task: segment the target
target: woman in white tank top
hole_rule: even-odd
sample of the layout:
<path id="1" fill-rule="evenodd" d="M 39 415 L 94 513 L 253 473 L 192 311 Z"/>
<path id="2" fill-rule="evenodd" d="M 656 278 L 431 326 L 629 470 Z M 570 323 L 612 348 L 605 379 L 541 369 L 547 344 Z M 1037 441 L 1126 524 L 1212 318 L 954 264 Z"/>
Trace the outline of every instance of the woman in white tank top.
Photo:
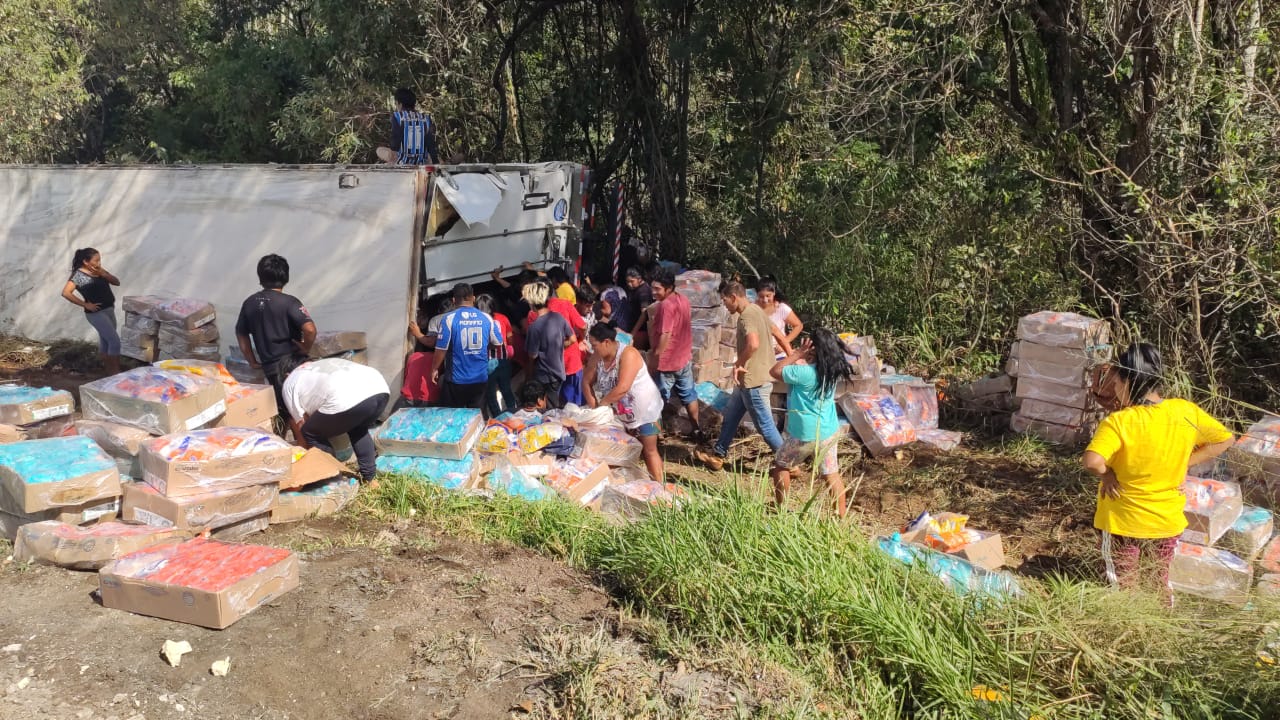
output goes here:
<path id="1" fill-rule="evenodd" d="M 760 281 L 757 287 L 757 304 L 762 308 L 772 324 L 786 340 L 788 345 L 793 345 L 804 328 L 803 323 L 791 307 L 781 300 L 777 282 L 771 279 L 765 279 Z M 785 356 L 784 348 L 779 342 L 775 334 L 774 343 L 774 351 L 777 358 Z"/>
<path id="2" fill-rule="evenodd" d="M 615 328 L 605 324 L 597 324 L 590 331 L 594 351 L 587 364 L 584 373 L 584 390 L 589 407 L 611 407 L 630 433 L 639 439 L 642 445 L 642 457 L 651 476 L 656 482 L 662 482 L 664 475 L 663 461 L 658 446 L 659 422 L 664 405 L 657 387 L 645 365 L 642 353 L 633 347 L 621 345 L 617 340 Z"/>

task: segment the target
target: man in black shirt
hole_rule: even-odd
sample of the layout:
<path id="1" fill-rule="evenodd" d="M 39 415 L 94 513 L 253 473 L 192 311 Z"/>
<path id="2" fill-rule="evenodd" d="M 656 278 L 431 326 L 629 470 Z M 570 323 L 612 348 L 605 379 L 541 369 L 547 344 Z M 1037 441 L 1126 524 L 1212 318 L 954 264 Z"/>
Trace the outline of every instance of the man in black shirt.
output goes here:
<path id="1" fill-rule="evenodd" d="M 283 289 L 289 280 L 289 266 L 286 259 L 276 254 L 269 254 L 260 259 L 257 268 L 258 277 L 263 289 L 247 298 L 243 303 L 236 325 L 237 340 L 242 353 L 251 367 L 262 369 L 267 380 L 275 390 L 278 411 L 287 417 L 282 391 L 284 380 L 293 369 L 307 358 L 317 333 L 316 327 L 305 307 L 297 298 L 284 293 Z M 295 438 L 301 438 L 300 426 L 295 428 Z"/>

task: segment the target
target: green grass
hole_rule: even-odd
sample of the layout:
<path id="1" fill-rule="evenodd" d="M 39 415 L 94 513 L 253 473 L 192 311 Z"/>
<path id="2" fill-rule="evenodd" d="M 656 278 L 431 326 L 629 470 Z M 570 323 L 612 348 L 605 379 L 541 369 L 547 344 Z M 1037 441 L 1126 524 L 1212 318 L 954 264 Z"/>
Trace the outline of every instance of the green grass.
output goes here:
<path id="1" fill-rule="evenodd" d="M 1276 615 L 1276 607 L 1243 610 L 1182 600 L 1174 611 L 1163 608 L 1154 596 L 1112 592 L 1096 584 L 1053 580 L 1041 584 L 1023 578 L 1026 597 L 1008 604 L 978 603 L 947 591 L 931 577 L 899 565 L 876 550 L 855 525 L 834 522 L 811 512 L 771 514 L 758 498 L 730 489 L 707 495 L 674 510 L 656 510 L 641 522 L 615 527 L 589 511 L 557 501 L 531 503 L 503 496 L 490 500 L 444 493 L 407 478 L 389 478 L 363 502 L 365 512 L 415 516 L 446 530 L 485 541 L 505 541 L 528 547 L 597 574 L 626 606 L 666 622 L 677 641 L 713 651 L 727 643 L 744 644 L 763 657 L 806 675 L 834 716 L 870 718 L 1107 718 L 1274 718 L 1280 692 L 1277 675 L 1254 668 L 1254 653 L 1264 622 Z M 976 684 L 1003 690 L 1006 702 L 975 701 L 971 691 Z"/>

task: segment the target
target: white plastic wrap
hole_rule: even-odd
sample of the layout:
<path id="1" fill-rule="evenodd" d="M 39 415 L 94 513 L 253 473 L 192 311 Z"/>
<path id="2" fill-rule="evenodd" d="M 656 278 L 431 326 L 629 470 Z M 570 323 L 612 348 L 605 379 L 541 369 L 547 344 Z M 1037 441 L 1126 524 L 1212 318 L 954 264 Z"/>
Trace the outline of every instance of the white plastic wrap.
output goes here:
<path id="1" fill-rule="evenodd" d="M 1175 591 L 1235 604 L 1242 604 L 1247 601 L 1252 585 L 1253 576 L 1251 567 L 1237 556 L 1225 550 L 1179 541 L 1170 565 L 1169 574 L 1169 585 Z"/>
<path id="2" fill-rule="evenodd" d="M 1091 392 L 1086 388 L 1067 386 L 1024 377 L 1017 378 L 1015 395 L 1019 398 L 1036 400 L 1051 404 L 1084 410 L 1095 406 Z"/>
<path id="3" fill-rule="evenodd" d="M 1020 318 L 1017 333 L 1020 340 L 1043 345 L 1060 347 L 1083 348 L 1095 345 L 1105 344 L 1110 340 L 1109 327 L 1105 321 L 1073 313 L 1060 313 L 1049 311 L 1042 311 Z M 1019 360 L 1026 359 L 1024 353 Z"/>
<path id="4" fill-rule="evenodd" d="M 84 416 L 89 419 L 103 420 L 140 428 L 154 435 L 195 429 L 213 421 L 226 411 L 224 386 L 218 381 L 181 372 L 144 367 L 131 370 L 81 386 L 81 399 Z"/>

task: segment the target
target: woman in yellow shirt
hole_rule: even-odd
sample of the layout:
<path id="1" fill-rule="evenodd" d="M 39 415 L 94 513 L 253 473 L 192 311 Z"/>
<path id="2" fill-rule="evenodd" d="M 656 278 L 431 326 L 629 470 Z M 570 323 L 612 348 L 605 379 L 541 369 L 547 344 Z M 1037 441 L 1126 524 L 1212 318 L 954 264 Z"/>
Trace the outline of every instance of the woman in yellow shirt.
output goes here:
<path id="1" fill-rule="evenodd" d="M 1137 342 L 1124 351 L 1111 373 L 1119 409 L 1103 420 L 1082 459 L 1085 470 L 1100 478 L 1094 525 L 1102 532 L 1101 545 L 1107 580 L 1116 587 L 1133 587 L 1139 580 L 1139 563 L 1144 553 L 1154 554 L 1157 565 L 1160 588 L 1167 593 L 1168 569 L 1179 537 L 1187 525 L 1184 513 L 1185 497 L 1181 491 L 1189 467 L 1213 459 L 1230 448 L 1234 441 L 1232 434 L 1219 422 L 1188 400 L 1160 397 L 1162 365 L 1159 351 L 1152 345 Z"/>

